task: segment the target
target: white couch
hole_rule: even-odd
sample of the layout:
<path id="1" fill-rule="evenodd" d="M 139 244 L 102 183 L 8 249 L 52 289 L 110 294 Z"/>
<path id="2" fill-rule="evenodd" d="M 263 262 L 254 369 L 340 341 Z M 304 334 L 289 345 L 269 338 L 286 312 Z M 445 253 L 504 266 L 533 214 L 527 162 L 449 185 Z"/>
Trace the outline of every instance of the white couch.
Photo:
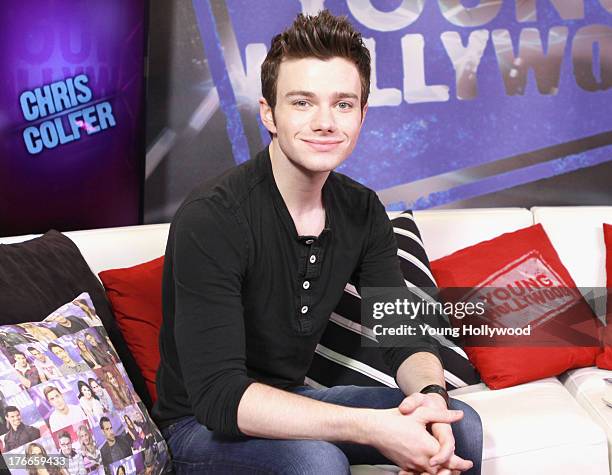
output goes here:
<path id="1" fill-rule="evenodd" d="M 604 388 L 603 377 L 612 376 L 612 372 L 588 368 L 568 372 L 558 378 L 550 378 L 505 389 L 493 391 L 480 384 L 452 391 L 453 396 L 472 405 L 481 415 L 484 431 L 483 473 L 489 475 L 544 474 L 568 474 L 597 475 L 610 473 L 609 454 L 612 438 L 612 409 L 604 405 L 601 398 Z M 542 223 L 567 268 L 578 286 L 605 286 L 605 254 L 601 222 L 612 223 L 612 207 L 523 208 L 423 211 L 415 214 L 429 257 L 433 260 L 470 245 L 537 223 Z M 70 232 L 66 234 L 77 244 L 94 273 L 113 268 L 128 267 L 163 255 L 168 231 L 168 224 L 140 226 Z M 393 473 L 393 467 L 355 466 L 351 472 L 355 475 Z M 0 237 L 0 243 L 20 242 L 35 236 Z"/>

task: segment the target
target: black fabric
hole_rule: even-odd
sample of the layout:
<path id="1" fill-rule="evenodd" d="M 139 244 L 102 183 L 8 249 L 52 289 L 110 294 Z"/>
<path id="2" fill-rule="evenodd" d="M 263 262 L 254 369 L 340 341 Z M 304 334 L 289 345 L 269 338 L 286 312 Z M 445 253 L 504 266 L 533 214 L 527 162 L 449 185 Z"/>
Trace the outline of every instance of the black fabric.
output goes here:
<path id="1" fill-rule="evenodd" d="M 42 236 L 31 240 L 12 244 L 0 244 L 0 325 L 41 321 L 52 312 L 84 292 L 88 292 L 94 305 L 136 391 L 149 410 L 152 404 L 144 379 L 119 330 L 102 286 L 90 269 L 78 248 L 69 238 L 57 231 L 51 230 Z"/>
<path id="2" fill-rule="evenodd" d="M 180 207 L 171 226 L 165 258 L 163 285 L 163 322 L 160 335 L 161 362 L 157 377 L 158 399 L 153 414 L 161 426 L 191 414 L 213 431 L 238 436 L 237 407 L 244 391 L 254 380 L 281 388 L 302 385 L 316 346 L 347 282 L 351 281 L 358 287 L 405 287 L 396 256 L 396 244 L 389 219 L 375 193 L 343 175 L 331 172 L 323 188 L 323 198 L 326 214 L 325 230 L 317 237 L 299 236 L 274 179 L 267 149 L 255 158 L 195 190 Z M 416 348 L 437 354 L 434 346 L 428 339 L 415 337 L 411 347 L 386 349 L 382 352 L 392 374 Z"/>
<path id="3" fill-rule="evenodd" d="M 362 346 L 361 341 L 362 335 L 368 331 L 361 327 L 360 300 L 359 296 L 354 294 L 354 290 L 347 287 L 322 337 L 312 364 L 307 374 L 311 384 L 329 387 L 334 385 L 385 386 L 395 386 L 393 373 L 377 351 Z M 431 275 L 429 261 L 422 243 L 421 236 L 411 211 L 406 211 L 391 221 L 398 246 L 398 259 L 406 285 L 429 289 L 437 287 Z M 481 382 L 477 371 L 461 350 L 451 341 L 446 340 L 437 348 L 444 367 L 446 384 L 448 390 Z"/>

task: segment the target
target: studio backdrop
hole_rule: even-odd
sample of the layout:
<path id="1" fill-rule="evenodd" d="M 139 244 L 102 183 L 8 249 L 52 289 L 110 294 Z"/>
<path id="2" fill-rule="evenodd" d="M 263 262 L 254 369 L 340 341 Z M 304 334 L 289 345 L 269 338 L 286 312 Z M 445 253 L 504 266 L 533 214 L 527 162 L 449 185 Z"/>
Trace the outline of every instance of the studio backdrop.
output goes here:
<path id="1" fill-rule="evenodd" d="M 284 0 L 186 0 L 151 3 L 145 221 L 168 221 L 191 187 L 249 159 L 270 141 L 259 121 L 257 101 L 260 95 L 259 71 L 273 35 L 287 27 L 298 13 L 315 14 L 323 7 L 345 16 L 361 31 L 372 56 L 372 84 L 368 114 L 357 148 L 339 170 L 375 190 L 389 209 L 416 208 L 612 204 L 612 1 L 516 0 Z"/>

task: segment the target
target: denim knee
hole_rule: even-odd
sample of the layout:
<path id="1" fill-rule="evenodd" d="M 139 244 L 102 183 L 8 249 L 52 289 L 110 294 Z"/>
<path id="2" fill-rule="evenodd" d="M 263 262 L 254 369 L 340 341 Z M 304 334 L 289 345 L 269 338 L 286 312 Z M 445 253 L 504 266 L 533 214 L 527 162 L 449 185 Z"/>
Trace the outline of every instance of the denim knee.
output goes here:
<path id="1" fill-rule="evenodd" d="M 474 467 L 470 470 L 464 473 L 464 475 L 472 475 L 479 474 L 482 460 L 483 434 L 482 422 L 478 413 L 469 405 L 461 401 L 450 398 L 450 408 L 456 410 L 462 410 L 464 414 L 463 418 L 459 421 L 452 424 L 452 429 L 455 440 L 456 454 L 462 458 L 470 460 L 474 463 Z"/>
<path id="2" fill-rule="evenodd" d="M 338 447 L 331 443 L 324 441 L 301 441 L 298 449 L 299 453 L 287 454 L 287 468 L 281 473 L 291 475 L 316 475 L 327 474 L 350 475 L 350 465 L 346 455 Z"/>

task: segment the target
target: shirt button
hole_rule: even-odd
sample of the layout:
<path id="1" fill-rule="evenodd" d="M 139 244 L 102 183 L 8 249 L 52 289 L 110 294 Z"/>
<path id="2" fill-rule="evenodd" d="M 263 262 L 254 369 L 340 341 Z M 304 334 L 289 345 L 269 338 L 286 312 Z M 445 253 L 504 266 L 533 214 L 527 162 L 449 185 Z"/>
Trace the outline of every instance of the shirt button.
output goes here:
<path id="1" fill-rule="evenodd" d="M 309 259 L 310 263 L 314 264 L 316 261 L 316 257 L 315 255 L 311 255 Z"/>
<path id="2" fill-rule="evenodd" d="M 308 281 L 304 281 L 302 287 L 303 285 L 303 288 L 307 290 L 310 286 L 310 282 Z"/>
<path id="3" fill-rule="evenodd" d="M 308 306 L 303 306 L 301 309 L 301 313 L 304 314 L 306 314 L 308 311 Z"/>
<path id="4" fill-rule="evenodd" d="M 313 239 L 309 239 L 304 242 L 308 245 L 309 245 L 313 243 L 314 241 Z"/>

